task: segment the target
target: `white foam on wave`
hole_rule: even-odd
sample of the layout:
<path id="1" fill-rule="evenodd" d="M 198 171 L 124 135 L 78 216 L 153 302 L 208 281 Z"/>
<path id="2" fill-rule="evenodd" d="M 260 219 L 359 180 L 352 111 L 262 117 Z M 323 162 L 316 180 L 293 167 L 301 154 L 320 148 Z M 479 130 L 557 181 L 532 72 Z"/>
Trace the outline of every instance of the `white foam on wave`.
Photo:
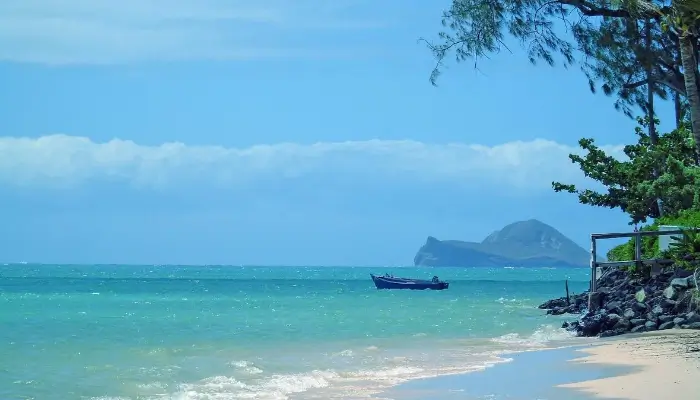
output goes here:
<path id="1" fill-rule="evenodd" d="M 228 364 L 233 367 L 234 367 L 239 370 L 248 374 L 259 374 L 263 372 L 263 370 L 253 364 L 253 363 L 244 360 L 242 361 L 234 361 Z"/>
<path id="2" fill-rule="evenodd" d="M 288 400 L 292 394 L 296 398 L 304 392 L 303 398 L 343 399 L 350 395 L 354 398 L 368 397 L 395 385 L 411 380 L 447 374 L 461 373 L 484 369 L 499 362 L 509 361 L 502 358 L 493 361 L 476 365 L 442 368 L 421 368 L 406 364 L 398 366 L 375 369 L 364 369 L 346 372 L 339 372 L 331 370 L 318 370 L 297 374 L 277 374 L 244 382 L 233 377 L 225 376 L 215 376 L 192 383 L 180 384 L 178 392 L 164 398 L 171 400 L 229 400 L 240 399 L 263 400 Z M 238 362 L 242 366 L 249 366 L 244 362 Z"/>
<path id="3" fill-rule="evenodd" d="M 501 304 L 507 303 L 510 303 L 519 302 L 520 300 L 513 298 L 507 298 L 501 297 L 499 298 L 498 299 L 494 301 Z"/>
<path id="4" fill-rule="evenodd" d="M 527 336 L 522 336 L 517 333 L 510 333 L 492 339 L 492 341 L 503 344 L 508 344 L 520 346 L 527 348 L 543 348 L 550 347 L 558 342 L 561 342 L 571 340 L 575 338 L 575 334 L 564 329 L 556 327 L 552 325 L 541 325 L 535 332 Z"/>
<path id="5" fill-rule="evenodd" d="M 137 386 L 140 390 L 147 391 L 161 391 L 165 390 L 167 386 L 164 383 L 160 382 L 150 382 L 152 383 L 148 383 L 138 384 Z"/>
<path id="6" fill-rule="evenodd" d="M 354 380 L 387 381 L 392 383 L 405 381 L 403 380 L 408 377 L 419 374 L 425 370 L 422 368 L 405 366 L 391 368 L 378 370 L 362 370 L 345 374 L 345 378 L 348 380 Z"/>
<path id="7" fill-rule="evenodd" d="M 322 388 L 330 385 L 330 380 L 338 377 L 337 373 L 329 371 L 313 371 L 305 374 L 286 374 L 274 375 L 266 379 L 253 383 L 245 383 L 231 377 L 223 376 L 210 377 L 195 383 L 181 384 L 179 391 L 170 397 L 171 400 L 211 400 L 248 399 L 271 400 L 286 400 L 290 394 L 303 392 L 315 388 Z"/>
<path id="8" fill-rule="evenodd" d="M 129 398 L 123 397 L 119 397 L 107 396 L 105 397 L 91 397 L 90 400 L 132 400 Z"/>

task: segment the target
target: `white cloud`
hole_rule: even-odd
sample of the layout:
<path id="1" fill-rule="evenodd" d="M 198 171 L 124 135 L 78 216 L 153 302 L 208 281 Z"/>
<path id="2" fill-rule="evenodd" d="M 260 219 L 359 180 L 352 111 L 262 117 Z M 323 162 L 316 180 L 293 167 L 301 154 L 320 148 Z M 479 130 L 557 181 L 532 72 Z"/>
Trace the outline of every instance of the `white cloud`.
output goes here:
<path id="1" fill-rule="evenodd" d="M 116 139 L 103 143 L 97 143 L 88 138 L 63 135 L 53 135 L 37 138 L 0 137 L 0 184 L 47 187 L 82 185 L 90 182 L 119 181 L 143 187 L 174 187 L 196 184 L 230 187 L 251 184 L 261 180 L 313 177 L 320 176 L 326 179 L 428 181 L 438 181 L 474 187 L 504 185 L 523 190 L 549 189 L 552 179 L 575 183 L 584 180 L 581 174 L 568 158 L 568 153 L 580 151 L 572 147 L 541 139 L 527 142 L 517 141 L 489 147 L 475 144 L 431 144 L 408 140 L 402 141 L 379 140 L 305 144 L 283 143 L 242 148 L 228 148 L 216 146 L 190 146 L 180 143 L 168 143 L 157 146 L 145 146 L 129 141 Z M 622 146 L 605 146 L 606 150 L 620 157 Z"/>
<path id="2" fill-rule="evenodd" d="M 154 60 L 233 59 L 268 57 L 315 56 L 342 55 L 350 51 L 309 48 L 289 41 L 289 31 L 302 29 L 363 28 L 376 26 L 376 22 L 353 18 L 341 17 L 345 8 L 358 0 L 196 0 L 9 0 L 0 2 L 0 60 L 54 64 L 104 64 Z"/>

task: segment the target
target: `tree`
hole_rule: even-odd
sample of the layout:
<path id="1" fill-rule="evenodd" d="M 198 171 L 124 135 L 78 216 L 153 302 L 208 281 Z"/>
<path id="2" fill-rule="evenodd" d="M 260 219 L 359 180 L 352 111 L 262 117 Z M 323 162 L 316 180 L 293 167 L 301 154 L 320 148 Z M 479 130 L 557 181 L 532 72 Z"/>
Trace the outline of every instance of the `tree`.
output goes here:
<path id="1" fill-rule="evenodd" d="M 669 98 L 670 90 L 662 81 L 682 86 L 682 75 L 675 62 L 678 58 L 677 46 L 661 30 L 661 26 L 648 19 L 643 21 L 634 19 L 606 18 L 599 22 L 598 28 L 576 39 L 581 51 L 585 56 L 581 61 L 581 67 L 588 78 L 591 91 L 596 92 L 599 86 L 606 95 L 617 94 L 615 108 L 624 112 L 627 116 L 632 117 L 636 108 L 642 109 L 650 118 L 654 115 L 654 97 Z M 671 63 L 659 64 L 658 60 L 671 60 Z M 649 126 L 653 138 L 654 124 Z"/>
<path id="2" fill-rule="evenodd" d="M 639 0 L 622 1 L 598 0 L 453 0 L 451 8 L 443 14 L 443 25 L 447 28 L 439 34 L 440 41 L 436 43 L 426 42 L 438 61 L 431 75 L 431 82 L 435 84 L 448 54 L 454 54 L 457 62 L 484 57 L 507 48 L 503 41 L 507 34 L 516 38 L 527 48 L 530 61 L 535 63 L 540 59 L 553 66 L 558 53 L 565 65 L 572 65 L 578 51 L 584 60 L 584 67 L 591 80 L 602 80 L 610 92 L 617 90 L 624 103 L 640 105 L 640 97 L 634 96 L 636 88 L 649 84 L 651 91 L 663 97 L 666 90 L 687 97 L 696 144 L 700 154 L 700 93 L 695 52 L 688 50 L 698 48 L 696 16 L 700 14 L 700 0 L 647 1 Z M 639 29 L 633 28 L 641 23 L 650 27 L 648 37 L 656 36 L 647 46 L 631 46 Z M 554 28 L 558 24 L 565 25 L 572 34 L 571 41 L 557 35 Z M 640 71 L 644 78 L 635 81 L 631 78 L 638 77 Z M 618 55 L 628 57 L 619 62 Z M 625 46 L 630 47 L 629 51 L 624 52 Z M 585 60 L 595 60 L 587 65 Z"/>
<path id="3" fill-rule="evenodd" d="M 680 63 L 683 71 L 684 93 L 688 101 L 690 112 L 692 130 L 697 144 L 697 153 L 700 154 L 700 75 L 698 71 L 698 62 L 697 51 L 699 34 L 700 6 L 700 0 L 673 0 L 669 2 L 649 0 L 616 0 L 619 6 L 628 10 L 633 17 L 648 16 L 660 21 L 663 29 L 677 39 L 680 56 Z"/>
<path id="4" fill-rule="evenodd" d="M 637 144 L 625 146 L 624 150 L 627 160 L 617 160 L 595 145 L 594 140 L 589 138 L 581 139 L 578 143 L 586 155 L 570 154 L 569 159 L 578 166 L 585 175 L 605 188 L 601 191 L 586 189 L 579 189 L 575 185 L 552 182 L 553 188 L 557 192 L 565 192 L 576 194 L 580 203 L 595 206 L 617 208 L 630 215 L 630 224 L 645 222 L 650 218 L 657 218 L 661 215 L 656 199 L 662 199 L 665 211 L 673 216 L 683 210 L 700 207 L 700 169 L 695 151 L 695 144 L 687 123 L 674 131 L 659 136 L 657 145 L 653 145 L 645 129 L 649 122 L 646 118 L 638 118 L 639 126 L 635 129 L 638 140 Z M 663 165 L 663 170 L 657 170 L 658 165 Z"/>

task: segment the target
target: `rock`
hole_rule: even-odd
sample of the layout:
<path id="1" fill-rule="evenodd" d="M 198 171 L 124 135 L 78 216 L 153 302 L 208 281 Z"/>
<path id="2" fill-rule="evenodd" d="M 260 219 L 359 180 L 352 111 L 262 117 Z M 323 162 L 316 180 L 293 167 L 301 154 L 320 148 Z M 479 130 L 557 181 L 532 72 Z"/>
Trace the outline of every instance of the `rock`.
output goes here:
<path id="1" fill-rule="evenodd" d="M 673 321 L 669 321 L 661 324 L 658 329 L 661 330 L 672 329 L 674 326 L 675 325 Z"/>
<path id="2" fill-rule="evenodd" d="M 700 314 L 699 314 L 696 312 L 690 312 L 685 315 L 686 322 L 687 324 L 691 324 L 696 322 L 700 322 Z"/>
<path id="3" fill-rule="evenodd" d="M 606 321 L 614 322 L 615 323 L 621 319 L 622 318 L 620 315 L 613 313 L 609 313 L 607 314 L 606 315 Z"/>
<path id="4" fill-rule="evenodd" d="M 683 329 L 687 329 L 700 330 L 700 322 L 693 322 L 695 323 L 686 324 L 679 326 Z"/>
<path id="5" fill-rule="evenodd" d="M 565 326 L 563 325 L 562 327 L 572 332 L 578 332 L 580 326 L 579 321 L 573 321 L 569 323 L 564 323 L 567 325 Z"/>
<path id="6" fill-rule="evenodd" d="M 658 323 L 658 315 L 651 312 L 649 313 L 647 313 L 646 316 L 645 316 L 648 321 L 653 321 L 654 323 Z"/>
<path id="7" fill-rule="evenodd" d="M 622 303 L 619 301 L 612 301 L 605 305 L 605 309 L 611 312 L 620 311 L 622 306 Z"/>
<path id="8" fill-rule="evenodd" d="M 596 291 L 598 292 L 591 293 L 589 298 L 590 302 L 590 312 L 594 312 L 602 308 L 606 295 L 607 294 L 601 291 Z"/>
<path id="9" fill-rule="evenodd" d="M 598 282 L 598 290 L 590 295 L 591 309 L 587 310 L 589 294 L 582 293 L 571 298 L 571 304 L 567 305 L 565 298 L 554 299 L 540 305 L 539 309 L 548 309 L 547 314 L 558 315 L 568 313 L 579 313 L 587 311 L 579 320 L 562 323 L 562 327 L 581 336 L 591 337 L 595 336 L 606 337 L 615 336 L 629 332 L 642 332 L 675 328 L 692 329 L 700 329 L 700 311 L 693 300 L 694 291 L 687 289 L 695 285 L 687 278 L 691 275 L 684 272 L 674 272 L 666 270 L 649 278 L 634 278 L 623 271 L 613 272 Z"/>
<path id="10" fill-rule="evenodd" d="M 668 310 L 673 308 L 676 306 L 677 302 L 673 300 L 665 298 L 662 298 L 660 302 L 659 301 L 659 306 L 664 310 Z"/>
<path id="11" fill-rule="evenodd" d="M 613 330 L 617 330 L 621 329 L 627 331 L 633 326 L 631 322 L 626 319 L 622 318 L 617 321 L 617 322 L 612 328 Z"/>
<path id="12" fill-rule="evenodd" d="M 580 330 L 579 332 L 581 336 L 591 337 L 592 336 L 596 336 L 600 333 L 602 328 L 605 321 L 605 317 L 599 313 L 594 315 L 584 316 L 581 320 Z"/>
<path id="13" fill-rule="evenodd" d="M 681 278 L 685 278 L 690 276 L 693 275 L 693 271 L 681 268 L 676 268 L 673 273 L 673 274 L 670 279 Z"/>
<path id="14" fill-rule="evenodd" d="M 602 338 L 607 337 L 609 337 L 621 335 L 627 333 L 627 329 L 611 329 L 613 330 L 608 330 L 601 332 L 599 336 Z"/>
<path id="15" fill-rule="evenodd" d="M 673 310 L 675 314 L 679 314 L 687 312 L 690 310 L 692 301 L 692 293 L 688 291 L 679 294 L 677 303 Z"/>
<path id="16" fill-rule="evenodd" d="M 678 289 L 685 290 L 689 288 L 691 283 L 690 280 L 693 278 L 689 277 L 684 277 L 686 278 L 676 278 L 671 281 L 670 286 L 678 290 Z"/>
<path id="17" fill-rule="evenodd" d="M 555 307 L 557 308 L 549 309 L 547 312 L 548 315 L 561 315 L 565 313 L 566 313 L 566 309 L 561 307 Z"/>
<path id="18" fill-rule="evenodd" d="M 605 320 L 601 328 L 601 330 L 608 330 L 614 328 L 621 319 L 620 315 L 612 313 L 608 313 L 610 314 L 605 315 Z"/>
<path id="19" fill-rule="evenodd" d="M 538 306 L 539 309 L 547 309 L 562 308 L 567 306 L 566 298 L 558 298 L 560 299 L 556 299 L 550 300 Z"/>
<path id="20" fill-rule="evenodd" d="M 642 312 L 646 312 L 648 309 L 646 304 L 641 302 L 634 302 L 632 305 L 632 307 L 635 311 L 640 313 Z"/>
<path id="21" fill-rule="evenodd" d="M 670 299 L 674 300 L 678 298 L 678 291 L 671 286 L 668 286 L 663 292 L 664 296 L 668 299 Z"/>
<path id="22" fill-rule="evenodd" d="M 663 324 L 664 323 L 671 322 L 673 321 L 675 317 L 672 315 L 660 315 L 659 318 L 659 322 Z"/>

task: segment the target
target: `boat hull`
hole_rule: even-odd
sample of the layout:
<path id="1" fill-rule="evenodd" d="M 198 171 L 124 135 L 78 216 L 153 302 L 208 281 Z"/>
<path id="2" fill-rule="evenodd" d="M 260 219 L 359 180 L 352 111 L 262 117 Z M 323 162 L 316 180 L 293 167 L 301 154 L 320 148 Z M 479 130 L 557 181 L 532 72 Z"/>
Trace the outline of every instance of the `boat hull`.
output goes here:
<path id="1" fill-rule="evenodd" d="M 396 289 L 419 290 L 444 290 L 449 288 L 449 283 L 440 281 L 436 282 L 426 280 L 422 280 L 402 278 L 397 278 L 377 276 L 371 274 L 372 279 L 377 289 Z"/>

